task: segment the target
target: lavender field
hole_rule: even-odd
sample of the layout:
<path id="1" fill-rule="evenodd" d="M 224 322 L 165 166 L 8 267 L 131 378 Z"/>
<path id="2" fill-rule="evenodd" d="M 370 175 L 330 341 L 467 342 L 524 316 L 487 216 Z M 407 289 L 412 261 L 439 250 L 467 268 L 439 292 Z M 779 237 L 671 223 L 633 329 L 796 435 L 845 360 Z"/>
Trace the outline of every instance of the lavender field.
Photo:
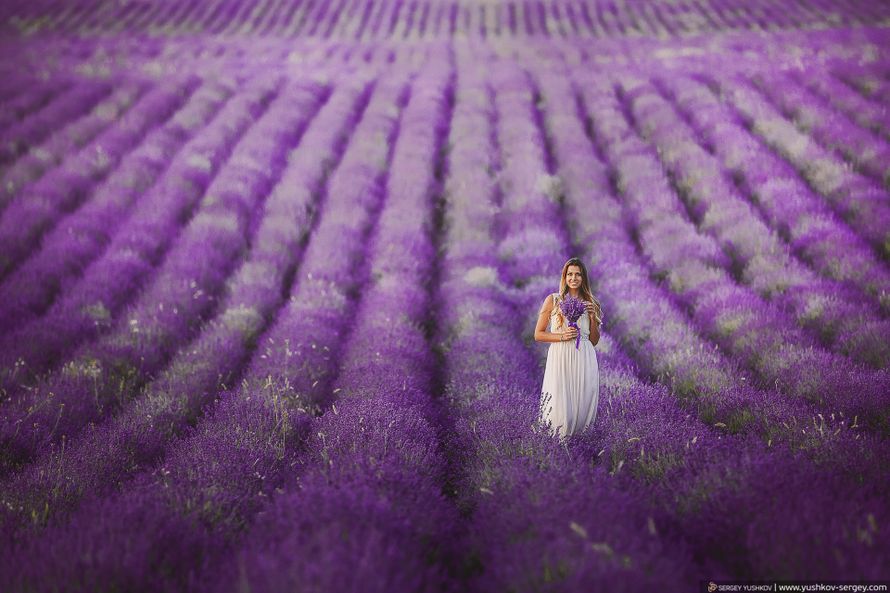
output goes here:
<path id="1" fill-rule="evenodd" d="M 861 0 L 183 0 L 8 0 L 0 15 L 0 591 L 481 592 L 695 591 L 707 580 L 890 580 L 890 3 Z M 546 347 L 531 338 L 542 298 L 557 289 L 561 267 L 570 255 L 583 258 L 605 317 L 598 352 L 601 388 L 596 422 L 562 445 L 536 422 Z"/>

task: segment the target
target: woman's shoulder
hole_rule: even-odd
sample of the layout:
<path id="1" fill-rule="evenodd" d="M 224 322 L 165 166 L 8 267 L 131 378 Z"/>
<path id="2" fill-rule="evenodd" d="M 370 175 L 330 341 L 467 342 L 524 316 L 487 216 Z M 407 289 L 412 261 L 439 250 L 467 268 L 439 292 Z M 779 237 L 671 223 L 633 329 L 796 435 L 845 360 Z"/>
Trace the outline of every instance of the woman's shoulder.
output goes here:
<path id="1" fill-rule="evenodd" d="M 543 308 L 551 308 L 557 304 L 558 300 L 558 293 L 553 292 L 547 295 L 544 299 L 542 305 Z"/>

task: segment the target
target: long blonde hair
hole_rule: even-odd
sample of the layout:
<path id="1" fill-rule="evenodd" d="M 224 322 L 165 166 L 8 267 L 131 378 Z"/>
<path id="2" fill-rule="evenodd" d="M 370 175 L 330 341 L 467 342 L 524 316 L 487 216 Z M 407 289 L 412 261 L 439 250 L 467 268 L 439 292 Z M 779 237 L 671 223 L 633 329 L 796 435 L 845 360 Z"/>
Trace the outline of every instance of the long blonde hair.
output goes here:
<path id="1" fill-rule="evenodd" d="M 558 320 L 558 327 L 560 327 L 566 322 L 558 305 L 565 297 L 568 292 L 569 288 L 566 281 L 567 271 L 570 266 L 574 265 L 580 267 L 582 278 L 581 285 L 579 289 L 579 295 L 581 299 L 594 303 L 594 317 L 598 325 L 602 323 L 602 311 L 601 304 L 598 299 L 594 296 L 589 286 L 588 273 L 586 267 L 581 259 L 576 257 L 571 257 L 563 266 L 560 279 L 556 306 L 554 306 L 551 315 L 556 315 Z"/>

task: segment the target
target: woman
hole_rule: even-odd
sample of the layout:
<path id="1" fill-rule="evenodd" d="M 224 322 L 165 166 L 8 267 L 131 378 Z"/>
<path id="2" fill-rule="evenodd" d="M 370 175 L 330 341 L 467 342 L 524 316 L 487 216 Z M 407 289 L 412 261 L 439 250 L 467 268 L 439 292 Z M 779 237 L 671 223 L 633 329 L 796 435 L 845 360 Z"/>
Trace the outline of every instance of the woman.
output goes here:
<path id="1" fill-rule="evenodd" d="M 586 268 L 580 258 L 570 258 L 563 267 L 558 292 L 547 296 L 541 307 L 534 333 L 535 341 L 552 343 L 548 351 L 542 389 L 541 414 L 540 420 L 545 425 L 550 424 L 550 433 L 562 438 L 581 432 L 596 419 L 599 391 L 598 362 L 594 346 L 598 343 L 602 316 L 600 304 L 590 291 Z M 581 338 L 579 348 L 575 347 L 579 330 L 568 326 L 558 305 L 568 296 L 578 298 L 585 302 L 586 312 L 578 320 Z"/>

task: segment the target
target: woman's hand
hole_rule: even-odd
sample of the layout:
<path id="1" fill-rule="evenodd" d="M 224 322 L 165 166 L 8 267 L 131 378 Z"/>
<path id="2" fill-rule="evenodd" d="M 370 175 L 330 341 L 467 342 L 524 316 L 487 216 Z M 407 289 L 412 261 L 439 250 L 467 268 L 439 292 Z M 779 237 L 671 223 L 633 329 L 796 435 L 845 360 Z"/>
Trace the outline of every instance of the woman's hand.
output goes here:
<path id="1" fill-rule="evenodd" d="M 561 339 L 560 341 L 566 341 L 575 340 L 578 335 L 578 329 L 573 327 L 569 327 L 563 331 L 558 333 Z"/>
<path id="2" fill-rule="evenodd" d="M 591 326 L 595 325 L 599 326 L 602 320 L 597 318 L 597 308 L 592 302 L 584 301 L 585 308 L 591 322 Z"/>

